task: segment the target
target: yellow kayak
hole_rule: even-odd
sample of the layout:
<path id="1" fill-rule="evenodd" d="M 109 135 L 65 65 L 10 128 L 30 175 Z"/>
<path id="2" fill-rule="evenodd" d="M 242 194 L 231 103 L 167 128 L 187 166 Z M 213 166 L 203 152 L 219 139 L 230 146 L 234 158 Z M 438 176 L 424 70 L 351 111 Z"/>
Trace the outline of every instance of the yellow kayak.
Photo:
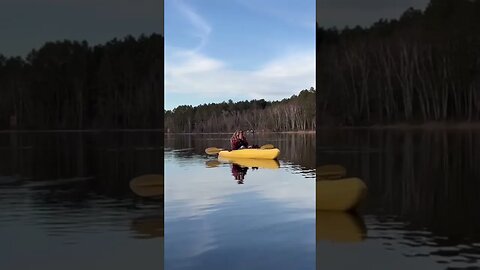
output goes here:
<path id="1" fill-rule="evenodd" d="M 281 166 L 280 165 L 278 161 L 274 159 L 258 159 L 236 158 L 230 158 L 220 157 L 220 155 L 218 159 L 220 162 L 229 163 L 233 163 L 238 165 L 242 167 L 253 167 L 269 169 L 277 169 Z"/>
<path id="2" fill-rule="evenodd" d="M 328 241 L 340 243 L 351 243 L 360 242 L 364 240 L 366 233 L 366 227 L 361 217 L 355 214 L 346 212 L 332 211 L 316 211 L 316 241 Z"/>
<path id="3" fill-rule="evenodd" d="M 329 181 L 316 181 L 316 204 L 317 210 L 338 211 L 346 211 L 355 210 L 365 196 L 367 191 L 367 188 L 364 182 L 358 178 L 346 178 L 342 179 Z"/>
<path id="4" fill-rule="evenodd" d="M 269 160 L 275 159 L 279 156 L 280 152 L 281 151 L 277 148 L 272 148 L 274 149 L 243 149 L 228 151 L 224 150 L 219 152 L 219 157 L 228 158 L 238 158 L 259 159 L 271 159 Z"/>

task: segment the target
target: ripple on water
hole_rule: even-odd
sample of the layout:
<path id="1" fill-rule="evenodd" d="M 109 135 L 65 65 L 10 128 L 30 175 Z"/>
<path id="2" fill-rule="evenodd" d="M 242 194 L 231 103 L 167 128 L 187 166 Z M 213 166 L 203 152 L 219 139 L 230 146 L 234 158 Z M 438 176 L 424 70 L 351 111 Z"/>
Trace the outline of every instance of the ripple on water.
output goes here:
<path id="1" fill-rule="evenodd" d="M 401 252 L 405 257 L 410 258 L 420 257 L 429 258 L 442 265 L 448 265 L 450 269 L 480 269 L 480 243 L 476 241 L 461 240 L 464 242 L 460 243 L 452 241 L 446 236 L 440 236 L 425 230 L 412 230 L 407 223 L 383 217 L 379 218 L 369 215 L 365 219 L 368 230 L 367 238 L 376 241 L 380 241 L 385 248 L 390 251 Z"/>

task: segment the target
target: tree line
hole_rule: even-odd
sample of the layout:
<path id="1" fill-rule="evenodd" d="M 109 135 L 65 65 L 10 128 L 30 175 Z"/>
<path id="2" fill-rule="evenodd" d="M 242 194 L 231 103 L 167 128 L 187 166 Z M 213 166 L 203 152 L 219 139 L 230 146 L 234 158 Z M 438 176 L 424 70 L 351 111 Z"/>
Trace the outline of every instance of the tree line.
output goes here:
<path id="1" fill-rule="evenodd" d="M 159 128 L 163 126 L 163 57 L 164 37 L 158 34 L 148 36 L 142 35 L 137 38 L 130 36 L 120 39 L 114 39 L 102 45 L 91 46 L 85 41 L 80 42 L 67 40 L 47 43 L 37 50 L 33 50 L 25 57 L 6 57 L 0 54 L 0 129 L 70 129 Z"/>
<path id="2" fill-rule="evenodd" d="M 279 101 L 265 101 L 265 99 L 235 102 L 229 100 L 228 102 L 205 104 L 197 106 L 186 105 L 180 106 L 172 110 L 165 111 L 165 132 L 186 133 L 191 133 L 196 132 L 200 133 L 215 132 L 231 132 L 239 128 L 258 131 L 271 131 L 275 132 L 290 131 L 302 131 L 315 130 L 316 126 L 315 97 L 317 91 L 313 88 L 303 90 L 297 95 L 292 96 Z"/>
<path id="3" fill-rule="evenodd" d="M 382 19 L 368 27 L 345 28 L 341 30 L 335 28 L 327 29 L 317 27 L 317 82 L 320 86 L 317 98 L 317 110 L 319 125 L 362 125 L 408 123 L 422 123 L 432 121 L 480 121 L 480 0 L 432 0 L 425 10 L 407 9 L 399 19 Z"/>

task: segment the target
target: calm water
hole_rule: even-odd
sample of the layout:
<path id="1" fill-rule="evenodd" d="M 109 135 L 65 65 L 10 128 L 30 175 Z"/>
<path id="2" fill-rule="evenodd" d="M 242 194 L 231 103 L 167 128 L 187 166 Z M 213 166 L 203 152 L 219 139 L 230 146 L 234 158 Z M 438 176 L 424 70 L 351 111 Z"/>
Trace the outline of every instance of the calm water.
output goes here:
<path id="1" fill-rule="evenodd" d="M 246 170 L 229 163 L 218 163 L 216 156 L 207 156 L 203 151 L 208 147 L 227 147 L 229 135 L 174 135 L 165 137 L 165 270 L 182 269 L 315 269 L 315 135 L 277 135 L 248 137 L 250 142 L 260 145 L 270 143 L 280 148 L 282 152 L 276 169 L 274 164 L 259 164 L 257 169 L 250 168 Z"/>
<path id="2" fill-rule="evenodd" d="M 38 265 L 50 269 L 162 269 L 164 243 L 165 247 L 165 269 L 313 269 L 317 259 L 317 269 L 480 269 L 480 131 L 451 130 L 417 131 L 344 130 L 332 131 L 323 130 L 317 133 L 317 144 L 311 135 L 278 135 L 249 137 L 257 144 L 271 143 L 283 150 L 278 164 L 260 164 L 258 169 L 237 167 L 228 163 L 219 163 L 215 157 L 204 154 L 205 147 L 228 145 L 228 135 L 167 136 L 165 153 L 165 244 L 163 239 L 163 203 L 161 197 L 141 197 L 128 186 L 132 178 L 147 174 L 161 174 L 163 170 L 162 134 L 158 132 L 124 132 L 0 133 L 0 232 L 2 239 L 0 246 L 0 269 L 38 269 Z M 314 176 L 316 143 L 318 151 L 317 164 L 340 164 L 347 168 L 348 175 L 362 178 L 369 187 L 368 197 L 357 214 L 338 213 L 334 215 L 317 212 L 319 222 L 315 225 L 315 207 Z M 330 240 L 315 240 L 315 226 L 331 233 Z M 337 222 L 335 228 L 327 225 L 331 220 Z"/>
<path id="3" fill-rule="evenodd" d="M 480 269 L 480 131 L 450 130 L 415 131 L 345 130 L 332 131 L 324 130 L 317 133 L 318 164 L 340 164 L 346 167 L 348 175 L 362 178 L 368 186 L 369 190 L 367 199 L 357 215 L 344 214 L 334 217 L 319 213 L 318 225 L 335 235 L 335 228 L 329 227 L 328 222 L 334 219 L 340 224 L 347 239 L 338 239 L 322 240 L 317 242 L 317 269 Z"/>
<path id="4" fill-rule="evenodd" d="M 0 244 L 0 269 L 163 269 L 163 203 L 161 197 L 142 197 L 135 194 L 130 188 L 129 182 L 134 177 L 146 174 L 161 174 L 163 170 L 163 138 L 160 132 L 39 132 L 35 133 L 0 133 L 0 233 L 2 240 Z"/>

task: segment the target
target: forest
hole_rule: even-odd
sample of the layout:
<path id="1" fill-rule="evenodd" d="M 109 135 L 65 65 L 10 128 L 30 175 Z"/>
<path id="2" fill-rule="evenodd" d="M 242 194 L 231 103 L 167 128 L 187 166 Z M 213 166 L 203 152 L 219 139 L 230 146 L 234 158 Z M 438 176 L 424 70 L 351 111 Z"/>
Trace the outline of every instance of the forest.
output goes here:
<path id="1" fill-rule="evenodd" d="M 312 87 L 309 89 L 302 90 L 298 95 L 291 96 L 280 101 L 265 101 L 264 99 L 247 101 L 234 102 L 230 99 L 228 102 L 205 104 L 197 106 L 186 105 L 180 106 L 172 110 L 165 111 L 165 132 L 170 133 L 201 133 L 232 132 L 238 129 L 261 131 L 281 132 L 290 131 L 310 131 L 315 130 L 316 126 L 315 98 L 316 90 Z"/>
<path id="2" fill-rule="evenodd" d="M 397 19 L 382 19 L 368 27 L 345 28 L 340 30 L 335 28 L 325 29 L 317 26 L 317 104 L 318 126 L 360 126 L 401 124 L 419 124 L 431 122 L 471 122 L 480 120 L 480 1 L 462 0 L 432 0 L 424 10 L 408 9 Z"/>
<path id="3" fill-rule="evenodd" d="M 148 36 L 142 35 L 137 38 L 130 36 L 120 39 L 114 39 L 104 44 L 91 46 L 85 41 L 65 41 L 48 42 L 38 49 L 34 49 L 25 57 L 6 57 L 0 54 L 0 130 L 11 129 L 27 129 L 31 130 L 46 129 L 126 129 L 135 128 L 150 129 L 163 128 L 163 60 L 164 37 L 158 34 Z"/>

